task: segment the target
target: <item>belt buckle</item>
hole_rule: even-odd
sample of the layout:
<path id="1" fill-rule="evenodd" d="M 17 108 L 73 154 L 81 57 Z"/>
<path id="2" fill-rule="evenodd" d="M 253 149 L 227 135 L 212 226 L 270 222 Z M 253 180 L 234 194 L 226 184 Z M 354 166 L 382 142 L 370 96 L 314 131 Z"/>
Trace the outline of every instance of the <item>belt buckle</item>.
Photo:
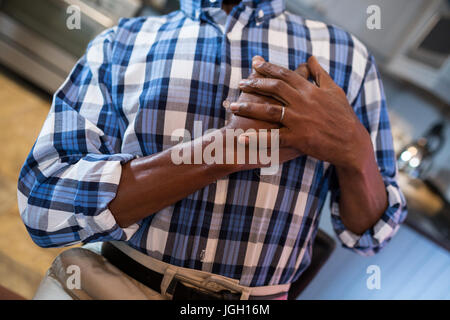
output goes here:
<path id="1" fill-rule="evenodd" d="M 248 299 L 250 295 L 250 291 L 246 288 L 242 286 L 237 283 L 233 283 L 232 281 L 228 281 L 214 275 L 211 275 L 202 282 L 203 287 L 207 287 L 208 283 L 215 283 L 220 285 L 226 289 L 219 291 L 221 292 L 225 292 L 226 295 L 232 295 L 235 297 L 240 294 L 240 298 L 238 299 L 230 299 L 233 300 L 248 300 Z M 235 293 L 232 292 L 237 292 Z"/>
<path id="2" fill-rule="evenodd" d="M 172 300 L 239 300 L 241 294 L 235 294 L 228 290 L 222 290 L 218 292 L 212 291 L 206 288 L 202 288 L 194 286 L 188 286 L 182 283 L 182 281 L 177 280 L 173 290 Z"/>

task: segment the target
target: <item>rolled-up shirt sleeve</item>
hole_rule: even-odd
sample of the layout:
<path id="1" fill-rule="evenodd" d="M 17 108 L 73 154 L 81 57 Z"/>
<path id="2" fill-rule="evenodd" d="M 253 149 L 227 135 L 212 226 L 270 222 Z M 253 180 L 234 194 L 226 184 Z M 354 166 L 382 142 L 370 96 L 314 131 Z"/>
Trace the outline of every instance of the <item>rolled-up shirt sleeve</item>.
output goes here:
<path id="1" fill-rule="evenodd" d="M 85 55 L 78 61 L 65 82 L 55 94 L 51 108 L 37 139 L 21 170 L 18 185 L 18 204 L 22 219 L 33 241 L 41 247 L 53 247 L 69 245 L 79 242 L 89 242 L 113 240 L 128 240 L 136 231 L 139 225 L 135 224 L 127 228 L 120 228 L 107 205 L 115 198 L 122 171 L 122 165 L 135 157 L 131 154 L 121 153 L 121 138 L 125 124 L 113 103 L 111 91 L 111 62 L 115 29 L 108 29 L 90 43 Z"/>
<path id="2" fill-rule="evenodd" d="M 373 255 L 385 246 L 398 230 L 400 225 L 405 219 L 407 214 L 406 201 L 397 183 L 397 168 L 392 136 L 383 87 L 373 56 L 368 55 L 364 77 L 358 93 L 352 104 L 358 117 L 370 134 L 377 163 L 386 188 L 388 203 L 387 209 L 373 227 L 365 231 L 362 235 L 358 235 L 347 229 L 340 218 L 339 205 L 340 193 L 335 172 L 333 172 L 330 184 L 331 194 L 331 216 L 333 228 L 344 246 L 353 250 L 362 255 Z M 361 215 L 366 214 L 361 211 Z"/>

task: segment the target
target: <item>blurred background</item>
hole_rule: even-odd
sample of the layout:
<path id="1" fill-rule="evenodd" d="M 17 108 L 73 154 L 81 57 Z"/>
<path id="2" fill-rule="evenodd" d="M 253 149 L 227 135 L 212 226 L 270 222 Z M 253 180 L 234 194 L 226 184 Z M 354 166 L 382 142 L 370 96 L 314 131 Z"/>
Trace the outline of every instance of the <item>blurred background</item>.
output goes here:
<path id="1" fill-rule="evenodd" d="M 450 110 L 450 0 L 286 0 L 289 12 L 340 26 L 354 34 L 367 45 L 376 57 L 384 83 L 400 172 L 400 183 L 408 200 L 409 214 L 405 225 L 387 248 L 374 257 L 364 258 L 338 246 L 324 265 L 298 299 L 450 299 L 450 132 L 449 128 Z M 179 0 L 0 0 L 0 143 L 2 147 L 0 162 L 0 299 L 2 293 L 30 299 L 51 262 L 62 249 L 40 249 L 31 241 L 21 221 L 17 207 L 16 188 L 19 171 L 37 136 L 51 104 L 51 95 L 62 83 L 90 41 L 103 30 L 115 25 L 120 17 L 163 15 L 179 8 Z M 381 290 L 369 290 L 366 285 L 367 269 L 369 265 L 378 265 L 381 271 Z M 66 28 L 67 7 L 75 5 L 81 9 L 81 30 Z M 380 7 L 381 29 L 369 30 L 365 24 L 369 15 L 367 8 L 372 5 Z M 326 205 L 320 224 L 321 229 L 336 239 L 331 227 L 329 211 Z"/>

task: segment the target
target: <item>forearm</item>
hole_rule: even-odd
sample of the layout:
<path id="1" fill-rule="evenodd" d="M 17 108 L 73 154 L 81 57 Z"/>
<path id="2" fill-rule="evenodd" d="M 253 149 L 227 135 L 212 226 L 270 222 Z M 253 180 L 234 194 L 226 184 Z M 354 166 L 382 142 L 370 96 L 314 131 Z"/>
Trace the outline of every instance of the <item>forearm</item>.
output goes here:
<path id="1" fill-rule="evenodd" d="M 238 166 L 227 164 L 174 164 L 171 157 L 173 147 L 157 154 L 132 160 L 123 166 L 121 178 L 115 199 L 110 203 L 109 207 L 120 227 L 126 227 L 184 198 L 190 194 L 237 170 Z M 194 143 L 200 143 L 203 150 L 210 142 L 208 141 L 194 140 L 191 144 L 192 150 L 194 147 Z"/>
<path id="2" fill-rule="evenodd" d="M 244 165 L 238 165 L 236 160 L 233 164 L 185 164 L 175 165 L 171 160 L 172 148 L 157 154 L 133 160 L 123 166 L 121 179 L 115 199 L 111 202 L 109 207 L 120 227 L 126 227 L 182 199 L 196 191 L 227 175 L 240 170 L 247 170 L 262 167 L 258 165 L 249 165 L 247 161 Z M 233 116 L 227 126 L 221 129 L 221 133 L 225 135 L 226 129 L 263 129 L 279 128 L 279 125 L 262 121 Z M 239 102 L 247 102 L 274 103 L 273 98 L 243 93 L 239 96 Z M 280 163 L 294 158 L 299 155 L 296 150 L 282 149 L 279 156 Z M 202 150 L 211 142 L 202 142 Z M 224 154 L 230 150 L 228 146 L 224 146 Z M 254 72 L 250 77 L 259 77 Z"/>
<path id="3" fill-rule="evenodd" d="M 268 106 L 255 103 L 246 103 L 235 108 L 236 114 L 282 124 L 279 134 L 280 147 L 292 147 L 301 153 L 333 165 L 337 170 L 340 191 L 339 208 L 341 220 L 347 229 L 357 234 L 361 234 L 375 225 L 380 219 L 388 207 L 388 197 L 386 188 L 377 163 L 370 135 L 367 129 L 372 124 L 361 122 L 355 112 L 359 107 L 350 105 L 345 91 L 337 85 L 328 73 L 324 70 L 315 57 L 310 57 L 306 65 L 306 71 L 300 74 L 266 61 L 260 57 L 254 57 L 252 66 L 265 78 L 243 80 L 239 84 L 243 92 L 270 96 L 282 101 Z M 371 97 L 370 104 L 381 103 L 380 108 L 385 108 L 382 104 L 383 96 L 374 96 L 380 89 L 378 82 L 371 80 L 377 77 L 376 68 L 372 68 L 370 80 L 361 87 L 368 93 L 366 98 Z M 361 99 L 355 104 L 365 108 L 369 103 Z M 310 77 L 314 78 L 314 83 L 307 81 Z M 374 119 L 374 125 L 381 119 Z M 384 150 L 378 145 L 376 150 Z M 370 110 L 376 110 L 374 105 Z"/>
<path id="4" fill-rule="evenodd" d="M 345 226 L 351 231 L 359 235 L 363 233 L 374 225 L 381 217 L 385 211 L 388 205 L 386 189 L 381 175 L 376 162 L 370 138 L 359 151 L 360 156 L 355 162 L 346 167 L 336 167 L 340 191 L 340 197 L 339 206 L 341 219 Z"/>

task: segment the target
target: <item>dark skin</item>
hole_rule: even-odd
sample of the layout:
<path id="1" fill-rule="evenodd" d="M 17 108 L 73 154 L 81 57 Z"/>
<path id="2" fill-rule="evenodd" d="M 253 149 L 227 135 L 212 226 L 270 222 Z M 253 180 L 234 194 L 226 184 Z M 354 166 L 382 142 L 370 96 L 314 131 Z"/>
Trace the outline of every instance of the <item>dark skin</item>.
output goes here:
<path id="1" fill-rule="evenodd" d="M 237 6 L 235 5 L 239 4 L 240 0 L 223 0 L 222 3 L 222 9 L 228 14 L 230 13 L 234 6 Z"/>
<path id="2" fill-rule="evenodd" d="M 238 100 L 239 108 L 233 107 L 235 113 L 228 124 L 219 130 L 223 135 L 226 129 L 269 129 L 280 128 L 280 164 L 302 155 L 307 154 L 335 165 L 341 191 L 340 212 L 344 225 L 354 233 L 360 234 L 374 225 L 379 219 L 387 207 L 386 191 L 376 163 L 369 135 L 353 113 L 343 92 L 317 63 L 309 62 L 292 71 L 264 62 L 262 67 L 258 62 L 254 64 L 255 70 L 248 79 L 255 81 L 241 86 L 242 93 Z M 237 171 L 261 168 L 261 164 L 187 164 L 175 165 L 171 160 L 172 147 L 162 152 L 130 161 L 123 165 L 121 178 L 115 199 L 108 206 L 120 227 L 126 227 L 147 217 L 212 183 Z M 239 1 L 223 1 L 223 8 L 228 14 Z M 280 100 L 286 105 L 285 121 L 279 123 L 281 116 Z M 311 74 L 320 87 L 305 84 Z M 204 149 L 211 142 L 193 141 L 190 146 L 200 143 Z M 335 115 L 342 118 L 334 118 L 330 111 L 331 104 Z M 311 132 L 316 132 L 317 136 L 312 137 Z M 298 121 L 302 125 L 293 125 Z M 224 145 L 224 154 L 228 151 Z"/>
<path id="3" fill-rule="evenodd" d="M 287 69 L 267 62 L 262 57 L 254 57 L 252 66 L 266 78 L 258 79 L 245 79 L 240 82 L 242 92 L 272 96 L 278 100 L 276 104 L 242 103 L 231 104 L 230 108 L 235 114 L 276 123 L 280 122 L 283 104 L 286 108 L 279 135 L 281 147 L 289 147 L 320 160 L 329 162 L 335 166 L 341 191 L 340 206 L 340 215 L 345 227 L 357 234 L 361 234 L 379 220 L 387 207 L 387 196 L 383 180 L 376 163 L 373 146 L 368 132 L 360 122 L 349 103 L 344 92 L 320 65 L 315 57 L 311 57 L 306 65 L 315 84 Z"/>
<path id="4" fill-rule="evenodd" d="M 171 157 L 172 147 L 162 152 L 133 160 L 123 165 L 121 178 L 115 199 L 108 206 L 120 227 L 126 227 L 145 218 L 174 203 L 184 198 L 190 194 L 214 182 L 219 179 L 238 171 L 254 169 L 264 167 L 260 164 L 248 164 L 247 160 L 245 164 L 183 164 L 177 165 L 173 163 Z M 279 124 L 233 115 L 228 124 L 219 131 L 225 136 L 225 129 L 241 129 L 246 130 L 250 128 L 257 129 L 269 129 L 280 128 Z M 264 96 L 246 93 L 241 93 L 238 102 L 276 103 L 275 99 Z M 280 163 L 296 158 L 301 154 L 293 148 L 280 148 Z M 196 144 L 201 143 L 203 150 L 211 141 L 201 142 L 195 140 L 190 144 L 193 149 Z M 254 72 L 249 78 L 262 77 Z M 236 156 L 236 142 L 235 142 L 233 151 Z M 225 145 L 223 155 L 228 152 Z M 300 75 L 302 69 L 298 69 Z"/>

